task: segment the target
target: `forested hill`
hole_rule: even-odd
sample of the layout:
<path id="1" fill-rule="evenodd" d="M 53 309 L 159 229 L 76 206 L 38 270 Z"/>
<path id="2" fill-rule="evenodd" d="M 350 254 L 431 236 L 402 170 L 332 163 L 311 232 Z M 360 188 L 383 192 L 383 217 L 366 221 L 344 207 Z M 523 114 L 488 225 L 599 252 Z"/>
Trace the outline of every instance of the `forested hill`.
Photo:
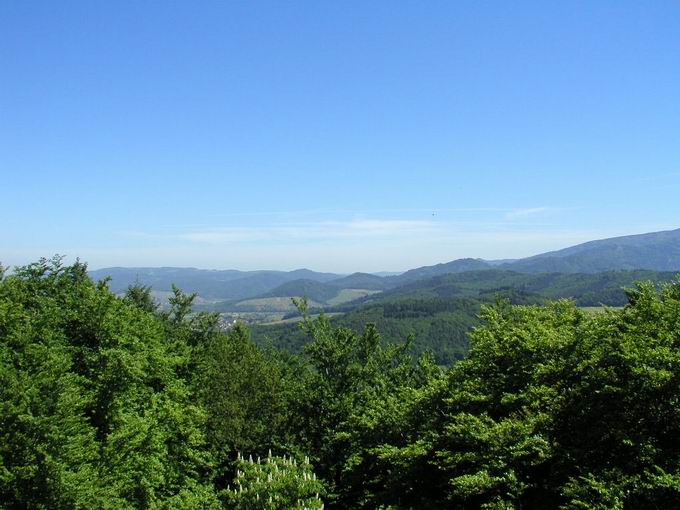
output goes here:
<path id="1" fill-rule="evenodd" d="M 588 242 L 561 250 L 546 253 L 505 264 L 502 267 L 522 272 L 545 272 L 590 273 L 611 270 L 636 269 L 647 269 L 659 271 L 680 271 L 680 229 L 674 230 L 612 238 Z"/>
<path id="2" fill-rule="evenodd" d="M 393 301 L 403 299 L 464 296 L 471 297 L 498 292 L 505 292 L 511 290 L 540 296 L 547 299 L 571 298 L 580 306 L 622 306 L 628 301 L 624 289 L 633 286 L 636 281 L 669 282 L 675 279 L 676 272 L 659 272 L 646 270 L 612 271 L 591 274 L 549 273 L 530 274 L 500 269 L 485 270 L 448 274 L 415 281 L 365 298 L 357 302 Z"/>
<path id="3" fill-rule="evenodd" d="M 680 229 L 592 241 L 567 248 L 512 261 L 485 261 L 481 259 L 460 259 L 445 263 L 413 269 L 402 274 L 385 279 L 389 287 L 395 287 L 424 278 L 446 274 L 496 268 L 500 268 L 518 272 L 533 273 L 592 273 L 608 271 L 642 269 L 657 271 L 680 271 Z"/>
<path id="4" fill-rule="evenodd" d="M 432 266 L 425 266 L 407 271 L 403 274 L 385 278 L 388 287 L 396 287 L 411 282 L 439 275 L 471 271 L 483 269 L 488 269 L 492 267 L 490 264 L 480 259 L 473 259 L 468 258 L 451 261 L 447 263 L 443 263 Z"/>
<path id="5" fill-rule="evenodd" d="M 337 295 L 339 290 L 336 286 L 308 279 L 301 279 L 285 283 L 266 293 L 260 296 L 261 298 L 274 297 L 305 297 L 315 302 L 324 303 Z"/>
<path id="6" fill-rule="evenodd" d="M 342 278 L 330 281 L 328 284 L 341 289 L 357 289 L 378 290 L 382 290 L 388 287 L 390 279 L 371 274 L 358 272 Z"/>
<path id="7" fill-rule="evenodd" d="M 250 298 L 270 291 L 280 285 L 293 280 L 304 279 L 325 282 L 342 278 L 340 274 L 315 272 L 307 269 L 289 271 L 265 271 L 209 270 L 204 269 L 163 267 L 159 268 L 130 268 L 114 267 L 90 271 L 89 274 L 95 281 L 110 277 L 110 288 L 117 293 L 125 292 L 128 286 L 137 282 L 150 287 L 155 291 L 171 292 L 173 284 L 187 292 L 195 292 L 202 298 L 212 300 L 234 300 Z"/>
<path id="8" fill-rule="evenodd" d="M 297 357 L 257 348 L 242 325 L 220 333 L 214 314 L 192 314 L 192 296 L 175 289 L 169 310 L 158 310 L 147 287 L 133 286 L 121 297 L 88 278 L 85 266 L 43 260 L 0 276 L 0 506 L 9 509 L 81 509 L 329 510 L 458 508 L 463 509 L 675 509 L 680 497 L 680 283 L 663 285 L 641 284 L 630 290 L 626 307 L 597 314 L 586 313 L 567 301 L 517 307 L 502 301 L 483 306 L 479 327 L 471 333 L 468 357 L 450 367 L 438 367 L 428 355 L 415 356 L 409 343 L 385 343 L 374 325 L 359 331 L 336 327 L 325 318 L 301 322 L 312 341 Z M 393 315 L 418 315 L 418 306 L 383 305 Z"/>
<path id="9" fill-rule="evenodd" d="M 593 274 L 527 274 L 497 269 L 443 275 L 417 281 L 377 294 L 372 294 L 348 303 L 326 308 L 328 312 L 343 311 L 342 315 L 331 318 L 334 324 L 360 331 L 368 324 L 376 324 L 388 342 L 399 342 L 412 335 L 416 352 L 432 351 L 437 363 L 447 365 L 463 358 L 468 350 L 468 333 L 479 324 L 478 316 L 484 303 L 491 303 L 502 297 L 515 304 L 542 303 L 552 299 L 570 298 L 579 307 L 622 306 L 628 302 L 627 288 L 633 288 L 638 281 L 649 281 L 658 286 L 676 280 L 676 273 L 662 273 L 651 271 L 616 271 Z M 253 326 L 254 339 L 261 345 L 270 345 L 293 352 L 300 352 L 312 339 L 294 323 L 282 323 L 274 325 Z"/>

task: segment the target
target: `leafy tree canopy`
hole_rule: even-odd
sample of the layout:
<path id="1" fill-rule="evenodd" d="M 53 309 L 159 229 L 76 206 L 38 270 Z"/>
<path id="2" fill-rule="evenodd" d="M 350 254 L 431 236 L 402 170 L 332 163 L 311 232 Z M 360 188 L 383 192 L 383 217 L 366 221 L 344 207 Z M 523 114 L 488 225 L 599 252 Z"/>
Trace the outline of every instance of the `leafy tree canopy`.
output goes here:
<path id="1" fill-rule="evenodd" d="M 302 329 L 313 341 L 297 356 L 255 346 L 243 325 L 219 333 L 216 316 L 192 311 L 193 296 L 175 288 L 167 312 L 158 309 L 147 287 L 133 285 L 122 298 L 110 292 L 105 281 L 94 284 L 81 262 L 66 267 L 59 257 L 24 266 L 0 277 L 0 502 L 4 508 L 149 508 L 395 508 L 596 508 L 645 509 L 680 508 L 680 281 L 661 286 L 643 282 L 627 292 L 628 305 L 596 314 L 585 313 L 569 301 L 515 305 L 501 299 L 483 306 L 478 327 L 471 334 L 469 355 L 449 368 L 440 367 L 426 350 L 415 357 L 411 338 L 385 344 L 376 326 L 367 323 L 361 331 L 336 325 L 323 315 L 312 321 L 301 301 Z M 383 313 L 420 320 L 426 306 L 436 313 L 446 312 L 447 302 L 421 302 L 385 304 Z M 245 461 L 240 451 L 253 453 Z"/>

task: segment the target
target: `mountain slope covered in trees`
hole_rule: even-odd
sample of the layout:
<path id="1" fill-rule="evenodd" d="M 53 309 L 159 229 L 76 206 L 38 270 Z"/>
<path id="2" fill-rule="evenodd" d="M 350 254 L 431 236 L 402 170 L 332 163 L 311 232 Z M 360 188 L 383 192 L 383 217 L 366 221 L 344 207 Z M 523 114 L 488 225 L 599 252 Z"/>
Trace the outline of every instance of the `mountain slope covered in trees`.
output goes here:
<path id="1" fill-rule="evenodd" d="M 616 271 L 593 274 L 527 274 L 497 269 L 443 275 L 417 281 L 389 290 L 334 307 L 325 307 L 329 312 L 345 312 L 331 319 L 334 324 L 360 331 L 369 323 L 377 324 L 387 342 L 398 342 L 412 334 L 414 338 L 414 347 L 417 353 L 431 351 L 438 363 L 449 364 L 464 357 L 468 347 L 468 333 L 480 323 L 477 317 L 483 304 L 493 302 L 501 296 L 516 304 L 541 303 L 551 299 L 570 298 L 580 307 L 623 306 L 629 301 L 624 288 L 631 288 L 639 281 L 649 281 L 658 285 L 675 280 L 675 273 L 660 273 L 652 271 Z M 283 323 L 271 325 L 257 325 L 252 327 L 254 340 L 261 345 L 271 345 L 294 352 L 300 352 L 312 339 L 295 324 Z"/>
<path id="2" fill-rule="evenodd" d="M 610 271 L 644 269 L 663 272 L 672 271 L 680 271 L 680 229 L 596 240 L 559 250 L 511 261 L 487 261 L 480 259 L 459 259 L 444 263 L 413 269 L 399 275 L 386 278 L 389 287 L 395 287 L 425 278 L 447 274 L 497 268 L 526 273 L 592 273 Z"/>
<path id="3" fill-rule="evenodd" d="M 154 291 L 171 291 L 173 284 L 187 292 L 194 292 L 204 299 L 223 301 L 246 299 L 266 293 L 284 283 L 300 279 L 304 279 L 325 282 L 338 279 L 341 275 L 330 273 L 323 273 L 302 269 L 287 272 L 283 271 L 258 271 L 212 270 L 189 268 L 122 268 L 107 268 L 90 271 L 89 275 L 96 280 L 110 278 L 109 286 L 115 293 L 123 293 L 131 285 L 137 283 L 147 286 L 151 286 Z"/>
<path id="4" fill-rule="evenodd" d="M 676 230 L 657 232 L 592 241 L 561 250 L 550 252 L 526 258 L 502 266 L 520 272 L 548 272 L 589 273 L 613 270 L 648 269 L 659 271 L 680 271 L 680 228 Z"/>
<path id="5" fill-rule="evenodd" d="M 548 299 L 573 298 L 579 306 L 623 306 L 627 301 L 624 288 L 632 285 L 637 281 L 667 282 L 673 280 L 676 272 L 658 272 L 646 270 L 612 271 L 589 274 L 559 273 L 544 273 L 530 274 L 500 269 L 485 270 L 448 274 L 420 280 L 386 291 L 381 294 L 365 298 L 371 301 L 380 301 L 419 298 L 465 296 L 477 296 L 512 290 L 541 296 Z"/>
<path id="6" fill-rule="evenodd" d="M 329 282 L 327 284 L 343 289 L 356 289 L 379 290 L 385 289 L 388 285 L 386 278 L 371 274 L 357 272 L 342 278 L 336 279 Z"/>
<path id="7" fill-rule="evenodd" d="M 478 259 L 465 258 L 452 261 L 431 266 L 425 266 L 407 271 L 399 275 L 386 278 L 387 286 L 392 288 L 406 284 L 415 281 L 445 274 L 473 271 L 486 269 L 490 269 L 492 266 L 484 260 Z"/>

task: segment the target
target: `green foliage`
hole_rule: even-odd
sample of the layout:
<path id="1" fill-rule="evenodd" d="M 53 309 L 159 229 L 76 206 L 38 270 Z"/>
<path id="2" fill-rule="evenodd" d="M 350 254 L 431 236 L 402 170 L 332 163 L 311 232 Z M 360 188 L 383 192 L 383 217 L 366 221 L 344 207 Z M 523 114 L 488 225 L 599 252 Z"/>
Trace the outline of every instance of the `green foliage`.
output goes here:
<path id="1" fill-rule="evenodd" d="M 411 336 L 413 351 L 417 354 L 431 352 L 438 364 L 447 365 L 463 358 L 468 349 L 468 334 L 475 325 L 480 324 L 477 318 L 480 308 L 480 301 L 464 298 L 437 299 L 405 300 L 369 305 L 330 319 L 332 326 L 352 329 L 356 332 L 361 332 L 370 324 L 374 325 L 388 343 L 397 344 L 401 343 Z M 299 354 L 314 339 L 310 331 L 301 329 L 297 323 L 269 326 L 254 326 L 252 330 L 254 341 L 259 345 L 266 345 L 270 343 L 280 349 Z"/>
<path id="2" fill-rule="evenodd" d="M 287 417 L 285 386 L 283 369 L 278 362 L 261 351 L 250 341 L 248 329 L 239 324 L 226 335 L 215 335 L 206 345 L 201 364 L 198 368 L 197 390 L 208 414 L 208 436 L 215 451 L 220 452 L 220 457 L 225 461 L 239 451 L 247 450 L 261 453 L 276 445 L 273 441 Z"/>
<path id="3" fill-rule="evenodd" d="M 258 348 L 241 325 L 224 334 L 217 331 L 217 316 L 192 312 L 193 296 L 175 288 L 168 312 L 158 311 L 147 287 L 132 287 L 122 299 L 108 290 L 107 282 L 92 283 L 83 263 L 64 266 L 57 256 L 0 276 L 0 502 L 3 508 L 108 508 L 115 509 L 322 508 L 321 493 L 329 508 L 491 508 L 636 509 L 679 508 L 680 485 L 680 281 L 661 286 L 646 282 L 626 291 L 627 306 L 589 315 L 567 300 L 532 305 L 532 292 L 510 286 L 511 301 L 498 299 L 491 277 L 485 290 L 462 272 L 454 286 L 445 278 L 437 288 L 442 295 L 389 300 L 362 309 L 363 318 L 345 327 L 323 315 L 311 321 L 305 300 L 300 302 L 302 334 L 312 340 L 296 357 Z M 397 329 L 407 342 L 384 342 L 375 324 L 422 324 L 421 334 L 438 335 L 432 324 L 447 316 L 469 330 L 475 323 L 468 356 L 446 369 L 436 364 L 425 343 L 416 346 L 408 328 Z M 479 288 L 477 298 L 443 295 L 465 288 L 466 282 Z M 568 280 L 544 275 L 542 285 L 558 288 Z M 485 299 L 479 322 L 468 322 Z M 242 450 L 252 451 L 256 460 L 236 456 Z M 264 457 L 269 447 L 285 456 Z"/>
<path id="4" fill-rule="evenodd" d="M 204 437 L 205 412 L 193 403 L 188 381 L 180 376 L 188 360 L 185 350 L 177 349 L 161 318 L 111 294 L 104 283 L 96 285 L 87 277 L 85 265 L 63 266 L 59 257 L 25 266 L 0 282 L 0 436 L 0 498 L 10 508 L 102 508 L 153 507 L 189 491 L 206 504 L 217 501 L 209 481 L 213 462 Z"/>
<path id="5" fill-rule="evenodd" d="M 468 336 L 473 327 L 479 325 L 480 304 L 492 302 L 499 296 L 505 297 L 515 304 L 540 304 L 548 299 L 571 298 L 580 306 L 623 306 L 629 300 L 623 288 L 632 286 L 636 280 L 648 280 L 659 284 L 673 280 L 673 274 L 648 271 L 622 271 L 594 274 L 524 274 L 500 270 L 487 270 L 449 274 L 419 281 L 366 298 L 364 306 L 346 305 L 332 309 L 347 312 L 342 316 L 333 318 L 334 325 L 361 331 L 369 323 L 375 324 L 387 342 L 399 343 L 412 334 L 415 353 L 432 352 L 438 364 L 449 365 L 465 357 L 469 347 Z M 270 344 L 297 354 L 312 339 L 294 324 L 253 326 L 253 339 L 260 345 Z"/>
<path id="6" fill-rule="evenodd" d="M 328 484 L 328 496 L 331 504 L 339 508 L 371 507 L 374 492 L 382 489 L 373 485 L 375 460 L 372 449 L 391 436 L 400 434 L 399 425 L 389 420 L 406 394 L 422 386 L 439 371 L 430 358 L 424 357 L 416 364 L 410 353 L 410 344 L 396 345 L 384 345 L 375 327 L 368 325 L 361 336 L 348 328 L 334 328 L 324 315 L 315 320 L 306 319 L 302 326 L 315 340 L 305 348 L 306 371 L 303 375 L 304 384 L 290 404 L 298 418 L 291 426 L 298 429 L 297 442 L 304 451 L 310 452 L 319 473 Z"/>
<path id="7" fill-rule="evenodd" d="M 172 319 L 176 323 L 182 322 L 192 310 L 192 306 L 194 301 L 198 294 L 196 293 L 187 294 L 173 284 L 172 287 L 173 296 L 169 298 L 170 310 L 168 317 Z"/>
<path id="8" fill-rule="evenodd" d="M 497 305 L 484 308 L 485 326 L 474 331 L 470 355 L 450 370 L 445 383 L 411 402 L 406 417 L 412 435 L 400 444 L 385 444 L 379 449 L 385 473 L 402 473 L 396 480 L 387 475 L 383 481 L 388 488 L 411 486 L 410 493 L 396 492 L 401 499 L 392 502 L 419 507 L 435 505 L 469 508 L 676 508 L 680 492 L 680 405 L 680 283 L 665 286 L 659 295 L 652 284 L 642 285 L 630 293 L 632 303 L 622 310 L 587 316 L 565 300 L 546 307 Z"/>
<path id="9" fill-rule="evenodd" d="M 335 320 L 336 324 L 359 331 L 372 323 L 388 342 L 397 344 L 412 336 L 412 347 L 416 354 L 430 352 L 434 355 L 436 362 L 442 365 L 449 365 L 464 357 L 468 349 L 468 332 L 479 323 L 477 318 L 480 308 L 480 302 L 472 299 L 462 298 L 436 298 L 432 299 L 407 299 L 370 305 L 344 315 Z"/>
<path id="10" fill-rule="evenodd" d="M 298 463 L 294 458 L 274 457 L 270 452 L 266 457 L 253 459 L 252 454 L 247 461 L 239 454 L 236 463 L 236 474 L 234 487 L 227 488 L 223 493 L 228 507 L 238 510 L 323 510 L 324 506 L 319 494 L 323 494 L 323 483 L 317 479 L 307 458 Z"/>
<path id="11" fill-rule="evenodd" d="M 144 285 L 137 281 L 128 287 L 125 293 L 125 299 L 143 310 L 150 312 L 156 312 L 159 308 L 159 304 L 154 299 L 152 295 L 152 287 Z"/>

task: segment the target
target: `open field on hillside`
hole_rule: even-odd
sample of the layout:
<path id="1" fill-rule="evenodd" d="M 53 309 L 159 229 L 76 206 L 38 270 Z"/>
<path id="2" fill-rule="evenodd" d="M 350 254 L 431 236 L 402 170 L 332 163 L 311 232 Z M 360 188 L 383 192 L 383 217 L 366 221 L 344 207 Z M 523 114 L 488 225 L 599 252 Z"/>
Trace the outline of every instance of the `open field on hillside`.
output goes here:
<path id="1" fill-rule="evenodd" d="M 293 324 L 301 321 L 304 318 L 301 316 L 298 316 L 285 319 L 278 319 L 271 320 L 267 322 L 262 322 L 258 324 L 261 326 L 282 325 L 287 324 Z M 344 314 L 341 312 L 333 312 L 324 314 L 328 317 L 338 317 Z M 311 319 L 315 319 L 318 318 L 320 314 L 312 314 L 308 317 Z"/>
<path id="2" fill-rule="evenodd" d="M 329 305 L 337 305 L 342 304 L 364 297 L 382 292 L 378 290 L 358 289 L 342 289 L 337 296 L 327 301 Z"/>
<path id="3" fill-rule="evenodd" d="M 242 301 L 236 304 L 236 307 L 242 310 L 257 311 L 268 311 L 291 312 L 297 310 L 290 297 L 268 297 L 266 298 L 255 298 Z M 310 307 L 322 307 L 324 304 L 314 301 L 308 301 Z"/>

